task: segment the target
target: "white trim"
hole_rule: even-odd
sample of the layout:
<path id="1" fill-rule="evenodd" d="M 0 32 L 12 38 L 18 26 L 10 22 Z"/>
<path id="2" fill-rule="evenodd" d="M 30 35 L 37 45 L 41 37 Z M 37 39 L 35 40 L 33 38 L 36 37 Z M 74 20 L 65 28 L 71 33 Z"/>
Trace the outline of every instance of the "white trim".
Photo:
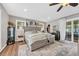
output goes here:
<path id="1" fill-rule="evenodd" d="M 73 27 L 74 25 L 72 20 L 71 23 L 71 41 L 74 42 L 74 36 L 73 33 L 74 35 L 73 30 L 74 28 Z"/>
<path id="2" fill-rule="evenodd" d="M 71 21 L 78 20 L 79 18 L 79 17 L 75 17 L 77 18 L 67 19 L 67 21 Z"/>
<path id="3" fill-rule="evenodd" d="M 1 53 L 3 50 L 7 45 L 6 43 L 0 50 Z"/>

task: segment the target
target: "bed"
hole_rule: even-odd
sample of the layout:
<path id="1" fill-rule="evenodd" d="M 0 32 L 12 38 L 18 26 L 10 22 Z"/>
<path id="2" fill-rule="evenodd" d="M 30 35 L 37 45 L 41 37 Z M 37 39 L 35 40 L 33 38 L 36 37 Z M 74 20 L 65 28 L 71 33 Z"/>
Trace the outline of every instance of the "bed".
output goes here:
<path id="1" fill-rule="evenodd" d="M 44 47 L 44 46 L 49 44 L 54 43 L 55 37 L 55 36 L 48 33 L 46 33 L 38 31 L 32 31 L 34 30 L 30 31 L 26 31 L 25 34 L 25 40 L 28 46 L 30 51 L 33 51 L 39 48 Z"/>

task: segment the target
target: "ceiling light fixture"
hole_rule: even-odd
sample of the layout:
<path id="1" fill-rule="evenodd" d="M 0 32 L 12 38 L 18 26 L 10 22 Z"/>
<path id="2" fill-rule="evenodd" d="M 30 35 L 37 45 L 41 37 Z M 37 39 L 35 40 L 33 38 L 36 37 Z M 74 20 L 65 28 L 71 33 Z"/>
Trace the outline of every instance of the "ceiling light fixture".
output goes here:
<path id="1" fill-rule="evenodd" d="M 62 5 L 64 6 L 68 5 L 69 1 L 70 0 L 61 0 Z"/>
<path id="2" fill-rule="evenodd" d="M 24 12 L 27 12 L 29 10 L 25 9 L 24 8 Z"/>
<path id="3" fill-rule="evenodd" d="M 50 17 L 46 18 L 49 19 L 50 19 Z"/>

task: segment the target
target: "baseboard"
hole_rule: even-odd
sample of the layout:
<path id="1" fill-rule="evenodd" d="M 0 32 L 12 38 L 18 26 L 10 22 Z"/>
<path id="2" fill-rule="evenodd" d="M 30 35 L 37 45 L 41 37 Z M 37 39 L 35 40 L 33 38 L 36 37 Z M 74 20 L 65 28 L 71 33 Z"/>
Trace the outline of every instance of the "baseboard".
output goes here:
<path id="1" fill-rule="evenodd" d="M 6 44 L 3 46 L 4 47 L 0 49 L 0 52 L 2 52 L 5 47 L 8 45 Z"/>

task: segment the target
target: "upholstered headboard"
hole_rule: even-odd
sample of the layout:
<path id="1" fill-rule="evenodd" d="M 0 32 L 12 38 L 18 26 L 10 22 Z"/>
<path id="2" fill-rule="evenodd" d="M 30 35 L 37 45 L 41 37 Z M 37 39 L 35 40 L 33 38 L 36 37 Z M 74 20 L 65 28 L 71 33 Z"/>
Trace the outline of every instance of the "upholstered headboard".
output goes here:
<path id="1" fill-rule="evenodd" d="M 25 31 L 41 31 L 41 27 L 25 27 Z"/>

